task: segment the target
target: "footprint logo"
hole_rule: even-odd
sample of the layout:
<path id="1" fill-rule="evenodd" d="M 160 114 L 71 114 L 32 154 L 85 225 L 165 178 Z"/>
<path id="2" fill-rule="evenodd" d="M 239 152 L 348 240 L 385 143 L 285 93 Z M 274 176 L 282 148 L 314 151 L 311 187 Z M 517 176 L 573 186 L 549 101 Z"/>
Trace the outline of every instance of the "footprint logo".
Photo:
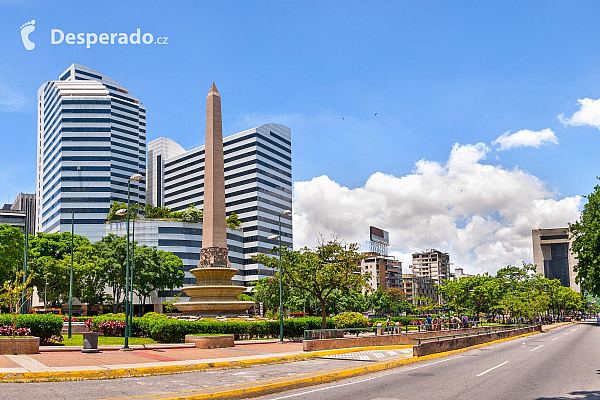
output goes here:
<path id="1" fill-rule="evenodd" d="M 21 31 L 21 35 L 24 46 L 27 50 L 31 50 L 35 48 L 35 43 L 32 42 L 29 38 L 29 34 L 33 32 L 35 29 L 35 20 L 31 20 L 31 21 L 24 24 L 20 27 Z"/>

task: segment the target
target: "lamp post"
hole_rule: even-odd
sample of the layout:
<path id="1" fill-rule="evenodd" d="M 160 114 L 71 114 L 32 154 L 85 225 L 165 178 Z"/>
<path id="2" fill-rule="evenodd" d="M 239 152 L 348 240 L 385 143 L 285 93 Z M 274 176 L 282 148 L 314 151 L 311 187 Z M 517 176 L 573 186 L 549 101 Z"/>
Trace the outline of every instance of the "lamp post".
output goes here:
<path id="1" fill-rule="evenodd" d="M 128 343 L 128 317 L 127 319 L 128 314 L 127 309 L 128 311 L 128 303 L 129 299 L 128 296 L 128 292 L 129 284 L 128 286 L 129 274 L 129 221 L 127 218 L 127 229 L 126 227 L 127 232 L 126 263 L 126 270 L 125 293 L 126 291 L 125 298 L 125 317 L 126 315 L 125 322 L 126 326 L 125 327 L 125 344 L 123 350 L 130 350 Z M 128 209 L 123 208 L 116 211 L 115 215 L 119 216 L 123 216 L 128 215 Z"/>
<path id="2" fill-rule="evenodd" d="M 24 249 L 23 272 L 23 283 L 25 283 L 27 278 L 27 271 L 28 249 L 28 244 L 29 228 L 30 230 L 29 223 L 29 201 L 25 200 L 26 205 L 25 210 L 25 226 Z M 25 314 L 25 298 L 26 300 L 25 291 L 25 287 L 22 292 L 21 314 Z"/>
<path id="3" fill-rule="evenodd" d="M 125 294 L 125 342 L 122 350 L 133 350 L 128 346 L 130 332 L 129 325 L 130 318 L 129 318 L 131 306 L 129 294 L 130 284 L 130 270 L 129 247 L 130 239 L 129 241 L 130 204 L 130 183 L 133 181 L 139 181 L 144 177 L 140 174 L 135 174 L 129 177 L 127 188 L 127 209 L 120 209 L 115 214 L 120 216 L 125 215 L 127 216 L 127 221 L 126 234 L 127 238 L 126 261 Z"/>
<path id="4" fill-rule="evenodd" d="M 69 297 L 69 309 L 68 332 L 68 338 L 71 339 L 72 329 L 72 304 L 73 282 L 73 247 L 74 225 L 74 212 L 72 209 L 71 244 L 71 253 L 70 274 Z"/>
<path id="5" fill-rule="evenodd" d="M 132 329 L 133 307 L 133 285 L 134 263 L 135 239 L 135 221 L 137 217 L 137 206 L 134 209 L 134 214 L 132 228 L 132 250 L 131 254 L 130 287 L 129 291 L 130 297 L 130 302 L 129 300 L 131 310 L 130 314 L 129 329 L 129 337 L 131 337 Z"/>
<path id="6" fill-rule="evenodd" d="M 281 216 L 289 215 L 293 212 L 290 210 L 284 210 L 278 215 L 279 229 L 279 235 L 271 235 L 266 239 L 271 240 L 279 239 L 279 297 L 280 319 L 280 342 L 283 342 L 283 311 L 282 288 L 282 274 L 283 274 L 282 270 L 281 247 Z"/>
<path id="7" fill-rule="evenodd" d="M 471 308 L 472 294 L 474 291 L 474 289 L 470 289 L 469 292 L 469 313 L 471 317 L 471 319 L 473 319 L 472 310 Z"/>
<path id="8" fill-rule="evenodd" d="M 48 279 L 47 274 L 44 275 L 45 279 L 45 283 L 44 298 L 44 314 L 48 313 L 47 312 L 47 299 L 46 295 L 47 293 Z"/>

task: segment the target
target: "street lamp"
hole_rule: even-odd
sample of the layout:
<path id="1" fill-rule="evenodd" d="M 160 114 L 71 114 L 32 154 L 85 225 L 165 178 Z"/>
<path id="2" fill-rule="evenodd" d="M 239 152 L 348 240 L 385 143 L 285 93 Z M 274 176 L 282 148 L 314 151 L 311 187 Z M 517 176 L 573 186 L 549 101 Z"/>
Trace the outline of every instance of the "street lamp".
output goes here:
<path id="1" fill-rule="evenodd" d="M 24 248 L 23 271 L 23 284 L 25 284 L 27 277 L 28 248 L 28 239 L 30 227 L 29 222 L 30 215 L 29 214 L 29 207 L 30 201 L 25 199 L 26 206 L 25 207 L 25 223 Z M 21 314 L 24 314 L 26 306 L 26 292 L 25 287 L 22 292 Z"/>
<path id="2" fill-rule="evenodd" d="M 266 239 L 271 240 L 279 239 L 279 297 L 280 319 L 280 342 L 283 342 L 283 311 L 282 288 L 282 270 L 281 247 L 281 216 L 291 215 L 292 211 L 290 210 L 284 210 L 278 215 L 279 229 L 279 235 L 271 235 Z"/>
<path id="3" fill-rule="evenodd" d="M 44 275 L 45 279 L 45 283 L 44 298 L 44 314 L 48 313 L 47 312 L 47 300 L 46 293 L 47 295 L 48 278 L 47 274 Z"/>
<path id="4" fill-rule="evenodd" d="M 129 295 L 129 210 L 126 208 L 122 208 L 114 213 L 120 217 L 127 215 L 127 248 L 125 251 L 125 316 L 125 346 L 120 350 L 131 350 L 129 347 L 129 338 L 128 334 L 129 320 L 127 317 L 128 316 L 129 298 L 128 293 Z M 127 190 L 127 202 L 129 205 L 129 190 Z M 129 189 L 129 183 L 127 183 L 127 189 Z"/>
<path id="5" fill-rule="evenodd" d="M 130 302 L 129 300 L 131 310 L 130 314 L 129 329 L 129 337 L 131 337 L 132 326 L 133 310 L 133 285 L 134 263 L 135 239 L 135 221 L 137 217 L 137 207 L 134 207 L 134 214 L 132 228 L 132 250 L 131 257 L 130 288 L 129 292 L 130 296 Z"/>
<path id="6" fill-rule="evenodd" d="M 473 319 L 473 315 L 471 307 L 472 295 L 472 294 L 475 290 L 474 289 L 470 289 L 469 292 L 469 312 L 471 316 L 471 319 Z"/>
<path id="7" fill-rule="evenodd" d="M 68 332 L 68 338 L 71 339 L 72 329 L 72 304 L 73 282 L 73 248 L 74 226 L 74 212 L 72 209 L 72 213 L 71 246 L 71 254 L 70 275 L 69 298 L 69 309 Z"/>
<path id="8" fill-rule="evenodd" d="M 134 174 L 128 179 L 127 190 L 127 209 L 118 210 L 115 214 L 118 215 L 124 215 L 126 212 L 127 218 L 127 226 L 126 231 L 127 239 L 126 262 L 126 274 L 125 285 L 126 291 L 125 296 L 126 300 L 125 309 L 125 343 L 122 350 L 132 350 L 128 344 L 130 332 L 129 325 L 130 327 L 130 314 L 132 309 L 130 295 L 130 280 L 130 276 L 129 241 L 130 203 L 130 183 L 143 179 L 142 174 Z"/>

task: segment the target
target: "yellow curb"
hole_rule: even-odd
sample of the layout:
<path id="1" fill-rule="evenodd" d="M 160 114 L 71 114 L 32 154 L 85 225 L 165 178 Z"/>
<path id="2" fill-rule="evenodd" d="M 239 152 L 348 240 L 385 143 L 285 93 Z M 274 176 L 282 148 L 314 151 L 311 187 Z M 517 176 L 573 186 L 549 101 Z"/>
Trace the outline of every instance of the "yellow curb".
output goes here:
<path id="1" fill-rule="evenodd" d="M 559 328 L 563 326 L 567 326 L 567 325 L 575 323 L 575 321 L 569 321 L 571 322 L 566 322 L 562 323 L 559 325 L 554 326 L 550 326 L 550 327 L 545 329 L 541 331 L 544 332 Z"/>
<path id="2" fill-rule="evenodd" d="M 49 372 L 0 373 L 0 383 L 25 382 L 36 382 L 55 381 L 111 379 L 129 377 L 170 374 L 217 369 L 243 368 L 258 365 L 281 363 L 305 360 L 317 357 L 360 351 L 375 350 L 386 350 L 406 348 L 413 348 L 409 345 L 399 345 L 395 346 L 384 346 L 360 347 L 310 352 L 288 356 L 276 356 L 263 358 L 207 363 L 200 363 L 119 369 L 104 369 L 77 371 Z"/>
<path id="3" fill-rule="evenodd" d="M 540 333 L 536 331 L 508 338 L 501 339 L 460 349 L 418 357 L 371 363 L 365 363 L 355 367 L 338 369 L 269 380 L 239 385 L 198 390 L 145 395 L 111 399 L 109 400 L 140 399 L 185 400 L 222 399 L 238 399 L 262 396 L 279 392 L 328 383 L 394 368 L 408 365 L 416 362 L 429 360 L 443 357 L 502 342 Z"/>

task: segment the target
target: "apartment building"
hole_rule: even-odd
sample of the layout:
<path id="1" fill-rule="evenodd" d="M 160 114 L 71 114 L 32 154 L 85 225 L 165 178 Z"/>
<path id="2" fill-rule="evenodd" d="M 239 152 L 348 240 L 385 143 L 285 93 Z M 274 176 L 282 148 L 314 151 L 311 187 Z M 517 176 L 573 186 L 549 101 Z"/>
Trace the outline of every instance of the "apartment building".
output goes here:
<path id="1" fill-rule="evenodd" d="M 443 285 L 443 281 L 450 278 L 450 262 L 448 253 L 444 253 L 435 249 L 427 249 L 422 252 L 414 253 L 412 255 L 412 265 L 410 266 L 415 276 L 429 278 L 433 280 L 435 284 Z"/>
<path id="2" fill-rule="evenodd" d="M 392 288 L 402 289 L 402 264 L 395 257 L 387 255 L 383 255 L 373 252 L 364 252 L 363 255 L 366 256 L 359 264 L 360 273 L 363 274 L 370 273 L 370 278 L 368 283 L 372 290 L 376 291 L 377 289 L 384 290 Z"/>

